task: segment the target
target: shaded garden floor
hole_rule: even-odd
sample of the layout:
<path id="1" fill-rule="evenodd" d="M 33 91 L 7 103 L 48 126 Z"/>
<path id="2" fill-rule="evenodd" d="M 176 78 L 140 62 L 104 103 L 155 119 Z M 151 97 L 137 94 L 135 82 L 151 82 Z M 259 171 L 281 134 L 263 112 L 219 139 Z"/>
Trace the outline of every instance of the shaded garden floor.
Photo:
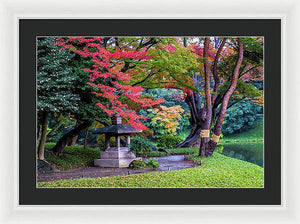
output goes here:
<path id="1" fill-rule="evenodd" d="M 118 176 L 134 174 L 153 172 L 169 171 L 173 170 L 177 170 L 187 168 L 195 167 L 198 166 L 191 161 L 185 159 L 185 155 L 175 155 L 171 156 L 157 157 L 158 161 L 161 164 L 157 170 L 141 169 L 119 168 L 108 168 L 92 167 L 94 166 L 89 167 L 79 168 L 62 171 L 57 172 L 45 173 L 41 173 L 37 174 L 37 182 L 43 182 L 59 180 L 70 179 L 91 178 L 111 176 Z"/>

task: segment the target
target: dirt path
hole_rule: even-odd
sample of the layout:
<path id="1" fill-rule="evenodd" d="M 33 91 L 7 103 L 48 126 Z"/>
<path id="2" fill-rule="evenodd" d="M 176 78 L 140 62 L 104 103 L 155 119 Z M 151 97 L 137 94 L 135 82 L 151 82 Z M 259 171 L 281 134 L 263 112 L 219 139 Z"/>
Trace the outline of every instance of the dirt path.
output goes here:
<path id="1" fill-rule="evenodd" d="M 175 156 L 156 157 L 160 165 L 159 170 L 137 169 L 135 170 L 127 168 L 109 168 L 91 167 L 87 167 L 58 172 L 46 173 L 39 173 L 37 176 L 37 182 L 43 182 L 56 180 L 69 179 L 77 179 L 90 177 L 91 178 L 96 177 L 115 176 L 119 176 L 123 175 L 143 173 L 154 172 L 168 171 L 181 169 L 195 167 L 195 164 L 192 162 L 184 159 L 184 155 L 173 155 Z"/>

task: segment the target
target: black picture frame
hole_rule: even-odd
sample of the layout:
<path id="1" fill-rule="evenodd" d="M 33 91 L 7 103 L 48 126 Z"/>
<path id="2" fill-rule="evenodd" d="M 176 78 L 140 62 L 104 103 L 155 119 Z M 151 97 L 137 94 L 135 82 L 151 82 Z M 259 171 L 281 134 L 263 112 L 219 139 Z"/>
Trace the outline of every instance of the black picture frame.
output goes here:
<path id="1" fill-rule="evenodd" d="M 19 119 L 20 123 L 19 132 L 19 205 L 26 205 L 281 205 L 281 200 L 281 83 L 281 19 L 196 19 L 148 19 L 58 19 L 19 19 L 19 87 Z M 199 189 L 184 188 L 134 189 L 99 188 L 85 189 L 62 189 L 36 188 L 36 77 L 36 36 L 109 36 L 111 35 L 126 36 L 264 36 L 265 40 L 265 68 L 264 80 L 265 84 L 264 95 L 265 100 L 264 115 L 264 188 L 231 188 L 223 189 L 219 188 Z"/>

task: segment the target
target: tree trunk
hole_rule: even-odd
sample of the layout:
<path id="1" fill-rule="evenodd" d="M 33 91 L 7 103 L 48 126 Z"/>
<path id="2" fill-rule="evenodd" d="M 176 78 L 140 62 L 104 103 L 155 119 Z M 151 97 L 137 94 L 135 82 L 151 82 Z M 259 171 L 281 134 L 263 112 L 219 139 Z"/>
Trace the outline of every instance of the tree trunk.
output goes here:
<path id="1" fill-rule="evenodd" d="M 68 144 L 68 146 L 74 146 L 76 143 L 79 135 L 78 134 L 76 135 L 72 138 L 70 140 Z"/>
<path id="2" fill-rule="evenodd" d="M 93 123 L 89 121 L 84 121 L 84 122 L 70 131 L 60 138 L 56 145 L 52 148 L 53 153 L 58 156 L 61 156 L 63 153 L 64 149 L 67 144 L 73 137 L 77 135 L 83 130 L 90 126 Z"/>
<path id="3" fill-rule="evenodd" d="M 37 137 L 36 141 L 39 142 L 41 137 L 42 129 L 41 125 L 38 120 L 38 126 L 37 133 Z"/>
<path id="4" fill-rule="evenodd" d="M 88 148 L 87 147 L 87 144 L 88 132 L 89 131 L 87 127 L 85 134 L 84 141 L 84 149 Z"/>
<path id="5" fill-rule="evenodd" d="M 224 121 L 230 98 L 236 88 L 239 76 L 240 67 L 241 67 L 243 60 L 243 53 L 244 51 L 243 44 L 238 37 L 238 57 L 234 68 L 230 86 L 227 90 L 223 98 L 218 118 L 215 125 L 214 130 L 214 135 L 219 136 L 220 136 L 223 122 Z M 212 147 L 209 150 L 211 155 L 212 154 L 217 144 L 211 140 L 210 143 Z"/>
<path id="6" fill-rule="evenodd" d="M 208 60 L 207 58 L 204 63 L 205 79 L 205 108 L 201 111 L 202 129 L 200 134 L 201 136 L 201 141 L 199 151 L 199 156 L 203 157 L 208 155 L 209 146 L 208 141 L 209 143 L 209 138 L 211 122 L 212 112 L 212 105 L 211 100 L 212 102 L 210 91 L 210 69 Z M 210 40 L 209 37 L 205 37 L 204 43 L 203 56 L 205 59 L 208 55 L 209 43 Z"/>
<path id="7" fill-rule="evenodd" d="M 207 156 L 209 138 L 205 137 L 206 138 L 201 138 L 201 143 L 199 149 L 200 147 L 199 152 L 199 156 L 203 157 Z"/>
<path id="8" fill-rule="evenodd" d="M 41 137 L 38 148 L 38 159 L 43 160 L 44 160 L 44 151 L 46 139 L 47 130 L 47 126 L 48 112 L 43 112 L 42 117 L 42 128 Z"/>
<path id="9" fill-rule="evenodd" d="M 199 148 L 201 140 L 200 137 L 201 127 L 198 125 L 193 125 L 189 134 L 184 141 L 175 146 L 175 148 L 195 147 Z"/>
<path id="10" fill-rule="evenodd" d="M 199 152 L 199 156 L 211 156 L 213 153 L 215 149 L 220 135 L 223 122 L 224 121 L 226 112 L 228 105 L 229 100 L 231 96 L 236 88 L 238 80 L 239 75 L 239 71 L 243 61 L 243 44 L 238 37 L 238 56 L 233 72 L 231 80 L 231 84 L 227 90 L 222 100 L 222 102 L 220 110 L 217 121 L 216 122 L 213 133 L 214 137 L 210 140 L 209 141 L 209 136 L 205 135 L 205 137 L 201 138 L 201 143 Z M 203 129 L 208 130 L 210 130 L 210 127 L 206 125 L 208 124 L 205 122 L 204 123 Z M 206 99 L 208 99 L 208 93 L 207 95 L 208 90 L 207 89 L 205 90 L 206 94 Z M 207 113 L 206 117 L 210 115 L 208 114 Z M 209 102 L 205 102 L 208 104 L 209 106 Z"/>
<path id="11" fill-rule="evenodd" d="M 47 134 L 47 138 L 52 137 L 55 135 L 55 131 L 56 133 L 63 125 L 62 121 L 61 123 L 60 123 Z"/>
<path id="12" fill-rule="evenodd" d="M 78 138 L 78 134 L 74 136 L 69 140 L 70 141 L 66 144 L 69 146 L 74 146 Z M 76 128 L 78 125 L 78 120 L 77 120 L 74 128 Z"/>
<path id="13" fill-rule="evenodd" d="M 201 111 L 201 96 L 197 93 L 195 92 L 191 95 L 186 96 L 185 101 L 187 104 L 190 110 L 191 118 L 190 117 L 191 130 L 189 134 L 184 141 L 175 146 L 175 148 L 193 147 L 197 147 L 197 149 L 200 145 L 201 139 L 200 141 L 201 123 L 200 117 Z"/>
<path id="14" fill-rule="evenodd" d="M 205 139 L 201 145 L 200 144 L 199 156 L 204 157 L 211 156 L 213 153 L 217 145 L 217 143 L 211 140 L 208 139 L 210 138 L 203 138 Z M 202 141 L 202 138 L 201 139 Z"/>

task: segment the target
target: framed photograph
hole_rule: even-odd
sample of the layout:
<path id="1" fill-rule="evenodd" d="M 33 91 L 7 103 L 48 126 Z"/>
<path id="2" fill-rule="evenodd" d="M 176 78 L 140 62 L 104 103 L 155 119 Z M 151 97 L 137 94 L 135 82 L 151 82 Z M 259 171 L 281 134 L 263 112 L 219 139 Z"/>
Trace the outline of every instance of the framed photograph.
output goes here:
<path id="1" fill-rule="evenodd" d="M 254 205 L 281 205 L 281 166 L 280 129 L 280 92 L 273 90 L 280 89 L 281 53 L 281 21 L 277 19 L 245 20 L 191 20 L 142 20 L 20 19 L 19 23 L 20 57 L 20 163 L 20 204 L 84 204 L 88 205 L 111 204 L 129 205 L 133 204 L 174 205 L 178 204 L 203 205 Z M 35 148 L 32 154 L 22 148 Z"/>
<path id="2" fill-rule="evenodd" d="M 300 80 L 298 75 L 299 29 L 299 3 L 295 1 L 253 1 L 243 1 L 239 5 L 233 0 L 209 2 L 190 0 L 183 3 L 169 0 L 144 2 L 132 1 L 103 1 L 89 0 L 85 2 L 49 0 L 37 1 L 4 0 L 0 2 L 1 94 L 3 104 L 1 130 L 3 152 L 1 163 L 2 178 L 1 187 L 1 203 L 0 215 L 2 223 L 14 223 L 18 222 L 39 223 L 93 223 L 98 220 L 104 223 L 177 223 L 207 221 L 214 223 L 239 223 L 247 221 L 254 223 L 299 223 L 299 164 L 298 159 L 300 155 L 297 144 L 299 129 L 299 117 L 298 84 Z M 210 84 L 213 89 L 214 81 L 211 66 L 215 63 L 210 56 L 216 56 L 217 48 L 213 49 L 214 45 L 220 47 L 216 42 L 228 38 L 223 50 L 230 44 L 233 47 L 237 61 L 238 38 L 245 45 L 243 38 L 263 38 L 263 104 L 263 126 L 255 130 L 263 130 L 263 138 L 257 138 L 263 146 L 263 157 L 257 154 L 256 161 L 247 161 L 245 155 L 236 153 L 241 149 L 239 145 L 235 150 L 221 146 L 228 136 L 213 137 L 214 131 L 203 131 L 201 137 L 218 140 L 218 145 L 211 156 L 199 160 L 200 145 L 191 150 L 195 157 L 189 153 L 174 155 L 172 148 L 154 145 L 157 150 L 150 150 L 148 155 L 179 156 L 184 162 L 192 162 L 194 167 L 173 170 L 171 166 L 164 165 L 163 170 L 151 170 L 147 167 L 147 172 L 139 173 L 139 169 L 124 168 L 125 173 L 120 176 L 91 176 L 78 176 L 70 178 L 63 178 L 70 169 L 84 169 L 88 162 L 94 169 L 107 169 L 95 165 L 95 160 L 102 159 L 99 144 L 93 148 L 91 138 L 97 138 L 106 149 L 105 134 L 99 133 L 104 126 L 92 127 L 88 130 L 88 141 L 84 144 L 86 131 L 83 131 L 76 146 L 66 146 L 61 156 L 55 155 L 56 164 L 48 158 L 57 141 L 49 141 L 45 144 L 44 153 L 47 163 L 38 173 L 43 162 L 37 160 L 40 141 L 38 141 L 38 110 L 39 106 L 38 93 L 38 64 L 43 58 L 38 56 L 40 38 L 62 38 L 64 42 L 73 37 L 96 38 L 113 37 L 109 51 L 113 56 L 116 52 L 111 49 L 119 41 L 124 51 L 124 38 L 139 40 L 154 37 L 184 40 L 188 36 L 187 49 L 194 38 L 202 51 L 197 57 L 196 62 L 203 65 L 202 72 L 206 75 L 204 65 L 207 59 L 211 69 Z M 150 183 L 151 178 L 144 187 L 134 185 L 137 179 L 132 177 L 155 177 L 172 173 L 181 173 L 189 169 L 193 172 L 207 167 L 216 155 L 256 168 L 251 170 L 261 177 L 253 181 L 254 175 L 243 175 L 248 181 L 231 181 L 217 182 L 226 179 L 236 180 L 232 175 L 232 170 L 211 180 L 208 186 L 186 186 L 187 183 L 196 183 L 187 175 L 178 182 L 178 175 L 160 187 L 153 185 L 161 182 Z M 81 167 L 76 165 L 84 160 L 74 159 L 78 154 L 68 157 L 68 164 L 56 162 L 77 148 L 88 155 L 92 148 L 96 150 L 95 159 L 88 158 Z M 53 114 L 47 123 L 46 136 L 57 128 L 57 124 L 54 119 L 65 120 Z M 58 53 L 62 56 L 67 53 L 74 54 L 71 47 L 55 45 L 63 49 Z M 155 102 L 164 92 L 173 92 L 172 87 L 158 92 L 151 99 Z M 203 56 L 205 38 L 209 38 L 208 57 Z M 70 131 L 76 126 L 76 119 L 69 117 Z M 127 138 L 120 136 L 120 147 L 126 146 Z M 221 54 L 218 66 L 218 72 L 225 65 Z M 171 53 L 174 48 L 170 46 L 165 45 L 162 51 Z M 111 147 L 117 146 L 118 140 L 109 137 Z M 73 74 L 66 66 L 59 74 Z M 38 179 L 49 174 L 53 180 Z M 137 134 L 131 134 L 129 148 Z M 62 91 L 52 91 L 53 95 L 61 95 Z M 234 122 L 227 122 L 228 127 L 234 126 Z M 255 147 L 251 151 L 250 155 L 254 155 L 256 151 Z M 113 125 L 111 119 L 107 119 L 109 126 Z M 237 167 L 230 163 L 226 168 Z M 143 81 L 141 76 L 137 79 L 132 81 Z M 90 79 L 90 72 L 81 70 L 86 73 Z M 95 94 L 99 94 L 99 89 L 95 88 Z M 175 55 L 181 49 L 176 47 Z M 122 118 L 122 125 L 128 122 Z M 52 47 L 52 43 L 43 47 Z M 180 136 L 184 141 L 187 136 Z M 202 98 L 206 99 L 204 90 Z M 229 156 L 224 154 L 233 151 Z M 183 59 L 181 63 L 188 65 Z M 233 183 L 241 186 L 233 187 Z M 206 100 L 200 105 L 205 106 Z M 212 88 L 211 96 L 215 94 Z M 235 119 L 241 122 L 245 119 Z M 233 158 L 236 154 L 240 158 Z M 130 179 L 127 184 L 126 177 Z"/>

